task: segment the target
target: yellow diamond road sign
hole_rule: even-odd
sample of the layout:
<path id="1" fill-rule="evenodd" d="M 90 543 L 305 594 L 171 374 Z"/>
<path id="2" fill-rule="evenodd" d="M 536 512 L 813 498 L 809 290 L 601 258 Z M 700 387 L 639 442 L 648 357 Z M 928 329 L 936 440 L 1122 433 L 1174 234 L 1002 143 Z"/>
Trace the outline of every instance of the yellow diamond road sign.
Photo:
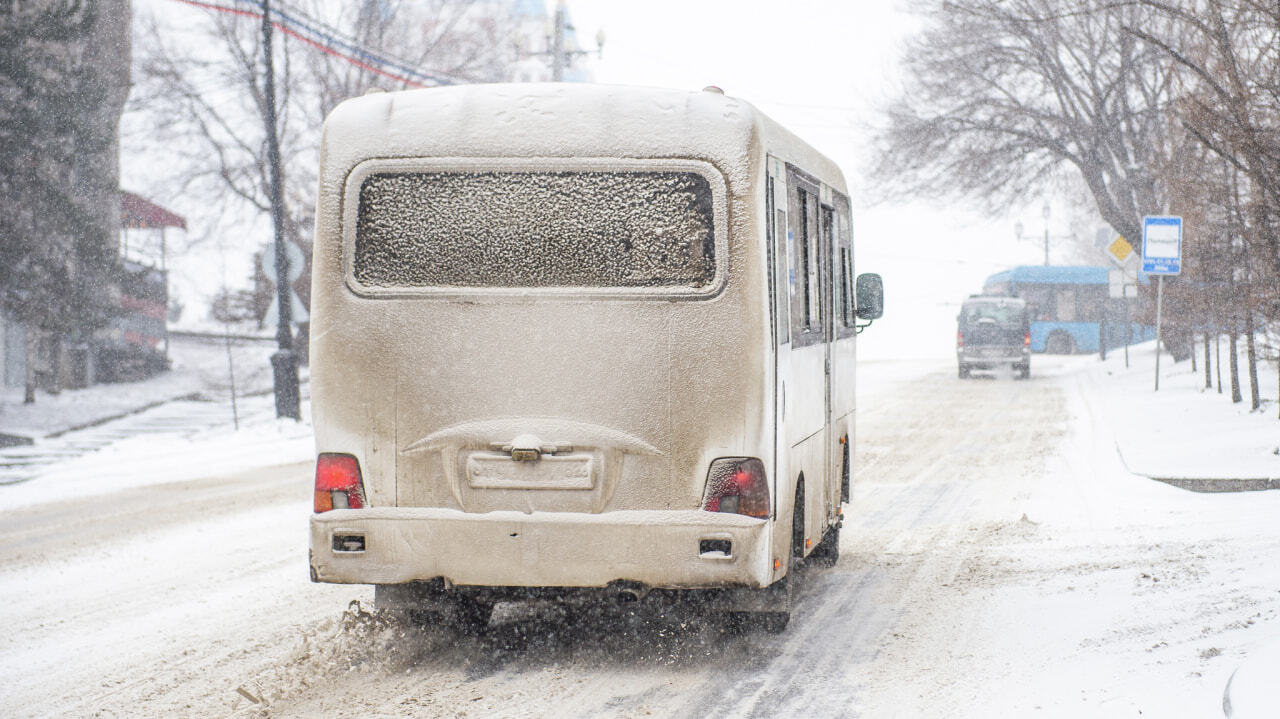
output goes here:
<path id="1" fill-rule="evenodd" d="M 1129 242 L 1123 236 L 1117 236 L 1115 240 L 1107 247 L 1107 252 L 1119 262 L 1123 262 L 1132 254 L 1133 249 Z"/>

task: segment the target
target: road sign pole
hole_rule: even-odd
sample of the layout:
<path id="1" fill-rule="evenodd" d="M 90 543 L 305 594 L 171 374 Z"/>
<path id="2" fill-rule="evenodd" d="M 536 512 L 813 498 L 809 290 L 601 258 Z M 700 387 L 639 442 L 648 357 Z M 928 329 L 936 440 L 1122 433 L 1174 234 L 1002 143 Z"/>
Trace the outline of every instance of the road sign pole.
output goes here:
<path id="1" fill-rule="evenodd" d="M 1125 369 L 1129 369 L 1129 352 L 1130 336 L 1132 325 L 1128 301 L 1124 302 L 1124 319 L 1125 321 L 1124 342 Z"/>
<path id="2" fill-rule="evenodd" d="M 1182 230 L 1182 218 L 1175 216 L 1145 216 L 1143 220 L 1143 233 L 1142 272 L 1157 275 L 1156 349 L 1154 390 L 1159 390 L 1160 355 L 1162 342 L 1162 312 L 1163 276 L 1168 274 L 1179 275 L 1181 270 Z"/>
<path id="3" fill-rule="evenodd" d="M 1161 324 L 1162 320 L 1163 275 L 1157 275 L 1157 301 L 1156 332 L 1155 347 L 1156 351 L 1155 362 L 1155 368 L 1154 391 L 1158 391 L 1159 387 L 1160 365 L 1160 356 L 1162 336 Z"/>

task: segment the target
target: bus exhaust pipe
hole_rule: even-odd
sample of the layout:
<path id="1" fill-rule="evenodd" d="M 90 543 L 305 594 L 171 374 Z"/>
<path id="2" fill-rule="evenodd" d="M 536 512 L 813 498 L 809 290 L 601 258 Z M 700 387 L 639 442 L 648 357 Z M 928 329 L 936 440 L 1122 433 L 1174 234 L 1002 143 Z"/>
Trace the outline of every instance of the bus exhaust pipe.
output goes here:
<path id="1" fill-rule="evenodd" d="M 649 591 L 648 587 L 639 586 L 635 587 L 625 587 L 619 590 L 616 601 L 620 604 L 636 603 L 642 600 L 648 595 Z"/>

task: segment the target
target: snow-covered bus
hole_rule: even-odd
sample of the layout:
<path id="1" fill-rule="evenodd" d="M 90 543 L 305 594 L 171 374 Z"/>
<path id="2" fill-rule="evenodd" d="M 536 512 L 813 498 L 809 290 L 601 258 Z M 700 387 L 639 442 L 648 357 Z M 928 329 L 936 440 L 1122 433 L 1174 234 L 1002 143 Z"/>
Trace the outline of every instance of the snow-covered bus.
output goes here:
<path id="1" fill-rule="evenodd" d="M 312 407 L 318 454 L 309 547 L 313 581 L 374 584 L 377 606 L 434 610 L 484 625 L 496 601 L 534 595 L 567 598 L 602 594 L 624 600 L 697 594 L 715 611 L 741 612 L 770 630 L 785 627 L 790 611 L 789 571 L 804 558 L 834 562 L 852 470 L 855 333 L 882 312 L 879 276 L 854 276 L 850 198 L 837 166 L 744 101 L 714 91 L 690 92 L 598 86 L 524 84 L 457 87 L 368 95 L 342 103 L 325 121 L 317 208 L 311 321 Z"/>

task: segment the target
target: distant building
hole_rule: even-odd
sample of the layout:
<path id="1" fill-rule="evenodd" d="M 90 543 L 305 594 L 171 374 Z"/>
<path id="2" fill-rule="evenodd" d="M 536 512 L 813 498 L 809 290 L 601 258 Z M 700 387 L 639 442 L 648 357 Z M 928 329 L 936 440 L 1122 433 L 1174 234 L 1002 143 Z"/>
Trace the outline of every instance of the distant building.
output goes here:
<path id="1" fill-rule="evenodd" d="M 0 217 L 0 229 L 11 251 L 0 264 L 6 316 L 0 316 L 0 378 L 5 386 L 27 386 L 27 401 L 33 401 L 36 385 L 52 391 L 89 384 L 94 380 L 94 331 L 114 303 L 108 294 L 118 267 L 114 245 L 120 220 L 118 123 L 130 88 L 131 9 L 129 0 L 98 0 L 89 3 L 11 2 L 0 5 L 0 29 L 6 39 L 0 52 L 0 183 L 5 205 Z"/>
<path id="2" fill-rule="evenodd" d="M 118 280 L 109 293 L 113 303 L 112 316 L 107 326 L 88 338 L 56 338 L 47 333 L 37 333 L 33 355 L 38 385 L 48 390 L 78 388 L 101 382 L 131 381 L 153 375 L 167 368 L 167 323 L 168 294 L 166 260 L 166 231 L 175 228 L 186 230 L 186 219 L 131 192 L 120 192 L 121 224 Z M 2 380 L 5 387 L 24 386 L 26 374 L 28 328 L 0 315 L 0 360 L 3 364 Z M 63 353 L 55 361 L 55 352 Z"/>

